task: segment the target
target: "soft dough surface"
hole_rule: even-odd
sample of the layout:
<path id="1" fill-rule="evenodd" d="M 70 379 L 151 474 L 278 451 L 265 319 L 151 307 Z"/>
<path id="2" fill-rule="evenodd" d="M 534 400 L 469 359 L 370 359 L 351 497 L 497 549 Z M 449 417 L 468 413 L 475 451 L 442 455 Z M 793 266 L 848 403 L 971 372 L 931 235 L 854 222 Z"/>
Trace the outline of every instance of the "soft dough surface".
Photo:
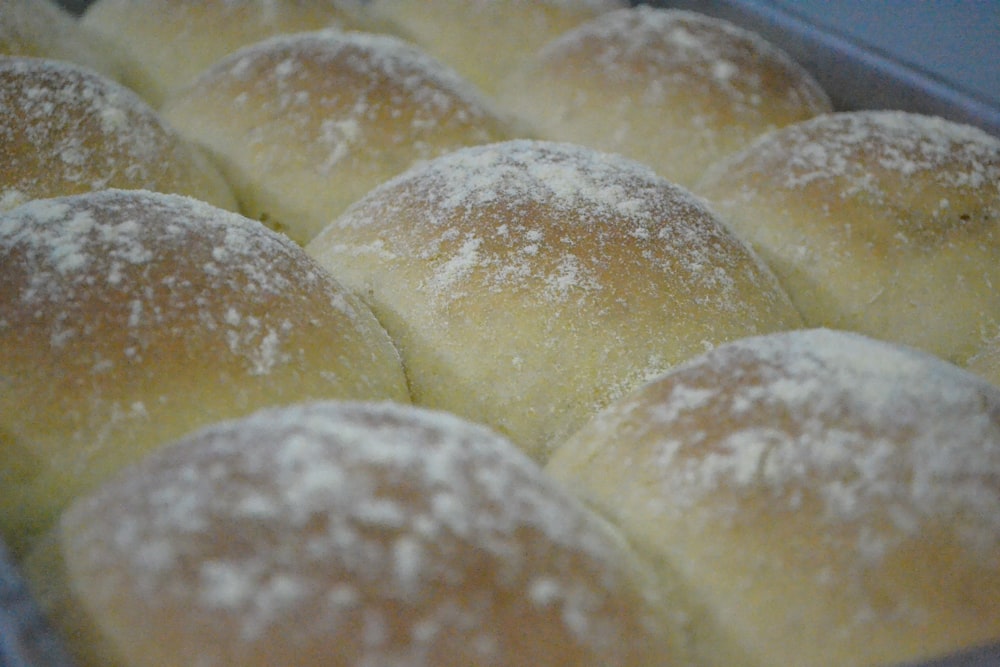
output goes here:
<path id="1" fill-rule="evenodd" d="M 35 201 L 0 215 L 0 426 L 0 527 L 16 552 L 51 521 L 66 502 L 125 463 L 198 426 L 265 406 L 312 398 L 409 399 L 398 354 L 371 312 L 291 241 L 250 220 L 190 198 L 139 191 L 109 190 L 96 193 Z"/>
<path id="2" fill-rule="evenodd" d="M 820 329 L 777 333 L 726 344 L 681 366 L 612 405 L 555 452 L 545 469 L 620 524 L 639 546 L 680 579 L 692 612 L 692 630 L 707 664 L 845 666 L 902 664 L 997 640 L 1000 635 L 996 604 L 1000 591 L 1000 390 L 965 371 L 922 352 L 850 333 Z"/>
<path id="3" fill-rule="evenodd" d="M 188 139 L 205 147 L 215 157 L 237 193 L 243 213 L 278 228 L 301 243 L 307 242 L 344 209 L 371 189 L 414 164 L 464 146 L 511 138 L 510 128 L 483 96 L 458 74 L 408 42 L 386 35 L 320 31 L 279 36 L 250 45 L 215 63 L 164 104 L 163 113 Z"/>
<path id="4" fill-rule="evenodd" d="M 770 265 L 809 325 L 851 330 L 920 348 L 961 365 L 1000 330 L 1000 190 L 1000 140 L 978 129 L 933 117 L 894 111 L 860 111 L 827 114 L 768 133 L 740 152 L 715 164 L 693 189 L 706 198 L 731 230 L 752 245 Z"/>
<path id="5" fill-rule="evenodd" d="M 88 665 L 310 666 L 449 667 L 526 665 L 651 667 L 680 664 L 682 654 L 675 627 L 667 626 L 643 570 L 618 537 L 503 438 L 454 416 L 388 403 L 315 403 L 259 412 L 243 420 L 214 425 L 162 449 L 73 506 L 63 517 L 52 554 L 59 566 L 37 561 L 34 572 L 43 588 L 62 574 L 66 587 L 47 599 Z M 63 616 L 51 604 L 62 594 L 64 598 Z"/>
<path id="6" fill-rule="evenodd" d="M 698 199 L 637 163 L 576 145 L 520 140 L 459 150 L 419 166 L 372 191 L 307 245 L 307 251 L 367 301 L 400 348 L 415 402 L 451 411 L 497 428 L 539 459 L 607 402 L 655 374 L 718 343 L 743 336 L 799 326 L 801 320 L 765 265 L 727 231 Z"/>
<path id="7" fill-rule="evenodd" d="M 692 12 L 641 5 L 603 14 L 553 38 L 502 80 L 496 94 L 499 102 L 526 122 L 541 138 L 578 143 L 627 156 L 650 165 L 664 177 L 690 188 L 710 164 L 740 149 L 765 132 L 832 110 L 830 102 L 818 83 L 789 56 L 756 34 L 719 19 Z"/>
<path id="8" fill-rule="evenodd" d="M 0 58 L 0 152 L 4 161 L 0 179 L 0 211 L 35 199 L 76 194 L 108 188 L 145 189 L 191 196 L 230 210 L 236 210 L 237 204 L 228 183 L 208 159 L 186 141 L 150 106 L 130 89 L 88 68 L 63 61 L 34 58 Z"/>

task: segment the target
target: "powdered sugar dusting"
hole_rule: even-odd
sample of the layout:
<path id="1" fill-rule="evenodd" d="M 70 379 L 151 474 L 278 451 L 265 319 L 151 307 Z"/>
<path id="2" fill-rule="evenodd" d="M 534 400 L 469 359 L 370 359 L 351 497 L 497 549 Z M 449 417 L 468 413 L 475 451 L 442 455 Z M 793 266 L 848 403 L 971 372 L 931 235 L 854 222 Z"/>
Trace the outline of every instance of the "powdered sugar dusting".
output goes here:
<path id="1" fill-rule="evenodd" d="M 491 665 L 507 661 L 510 642 L 503 625 L 553 612 L 566 626 L 553 632 L 599 655 L 619 656 L 626 652 L 617 589 L 624 575 L 619 547 L 565 494 L 509 443 L 484 428 L 443 413 L 421 411 L 396 404 L 316 403 L 263 411 L 242 420 L 214 425 L 158 452 L 68 512 L 64 524 L 73 554 L 81 554 L 77 571 L 124 580 L 135 595 L 157 590 L 157 605 L 180 606 L 198 623 L 209 623 L 227 638 L 196 652 L 210 661 L 243 643 L 250 652 L 255 642 L 295 644 L 316 639 L 365 665 L 389 655 L 408 656 L 407 664 L 425 664 L 422 652 L 433 641 L 466 652 L 465 644 L 477 644 Z M 178 646 L 182 656 L 192 647 Z"/>

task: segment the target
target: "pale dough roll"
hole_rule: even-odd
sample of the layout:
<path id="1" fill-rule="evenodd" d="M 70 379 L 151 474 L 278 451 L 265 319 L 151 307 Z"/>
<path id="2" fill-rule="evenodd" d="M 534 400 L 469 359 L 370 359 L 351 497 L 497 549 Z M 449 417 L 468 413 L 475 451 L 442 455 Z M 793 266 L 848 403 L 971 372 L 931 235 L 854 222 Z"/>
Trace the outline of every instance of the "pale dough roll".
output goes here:
<path id="1" fill-rule="evenodd" d="M 353 0 L 97 0 L 89 6 L 80 20 L 81 25 L 99 35 L 118 49 L 125 64 L 124 80 L 156 107 L 214 62 L 234 51 L 271 36 L 326 28 L 378 32 L 396 32 L 391 20 L 373 17 L 365 1 Z"/>
<path id="2" fill-rule="evenodd" d="M 367 301 L 399 346 L 415 402 L 452 411 L 500 430 L 537 459 L 545 459 L 552 445 L 574 431 L 601 406 L 646 379 L 721 342 L 748 335 L 800 326 L 800 319 L 764 264 L 721 226 L 699 200 L 636 162 L 571 144 L 518 140 L 462 149 L 419 166 L 373 190 L 310 243 L 306 250 Z"/>
<path id="3" fill-rule="evenodd" d="M 555 452 L 545 470 L 573 489 L 628 533 L 640 550 L 659 560 L 685 595 L 700 658 L 707 665 L 844 667 L 905 664 L 1000 639 L 1000 617 L 995 612 L 1000 593 L 1000 389 L 927 353 L 854 334 L 821 329 L 786 332 L 741 340 L 718 348 L 670 372 L 609 407 Z"/>
<path id="4" fill-rule="evenodd" d="M 37 593 L 62 627 L 84 666 L 237 665 L 453 667 L 528 665 L 543 667 L 652 667 L 682 664 L 682 634 L 641 564 L 615 532 L 554 483 L 510 443 L 486 429 L 451 416 L 396 404 L 329 402 L 262 411 L 244 419 L 210 426 L 158 451 L 68 508 L 51 539 L 28 562 Z"/>
<path id="5" fill-rule="evenodd" d="M 493 93 L 504 75 L 515 68 L 541 46 L 564 31 L 603 13 L 628 6 L 623 0 L 442 0 L 372 0 L 373 11 L 396 22 L 407 35 L 429 52 L 455 68 L 487 94 Z"/>
<path id="6" fill-rule="evenodd" d="M 245 214 L 259 218 L 304 244 L 350 204 L 378 184 L 417 162 L 462 146 L 508 138 L 509 127 L 466 80 L 412 45 L 387 35 L 323 31 L 272 38 L 240 50 L 209 68 L 165 105 L 162 112 L 185 136 L 209 149 L 233 185 Z"/>
<path id="7" fill-rule="evenodd" d="M 291 241 L 255 222 L 190 198 L 139 191 L 109 191 L 31 202 L 0 216 L 0 415 L 4 456 L 0 460 L 0 528 L 16 553 L 49 524 L 62 505 L 124 463 L 200 425 L 265 406 L 313 398 L 385 398 L 409 400 L 398 354 L 374 316 Z"/>
<path id="8" fill-rule="evenodd" d="M 45 58 L 63 60 L 91 68 L 118 81 L 123 75 L 121 64 L 101 38 L 84 27 L 70 14 L 59 5 L 49 0 L 4 0 L 0 5 L 0 55 Z"/>
<path id="9" fill-rule="evenodd" d="M 147 189 L 193 196 L 223 208 L 236 209 L 236 202 L 229 185 L 208 158 L 171 128 L 156 111 L 130 90 L 91 69 L 64 61 L 22 57 L 0 57 L 0 152 L 5 158 L 0 178 L 0 210 L 5 210 L 34 199 L 76 194 L 106 188 Z"/>
<path id="10" fill-rule="evenodd" d="M 643 161 L 668 179 L 690 187 L 711 163 L 746 146 L 751 140 L 768 131 L 832 110 L 828 97 L 812 77 L 789 56 L 756 34 L 722 20 L 688 11 L 638 6 L 602 14 L 564 33 L 543 46 L 503 80 L 496 95 L 499 103 L 525 120 L 541 138 L 580 143 Z"/>
<path id="11" fill-rule="evenodd" d="M 771 132 L 735 156 L 722 160 L 695 186 L 733 230 L 757 249 L 775 272 L 809 325 L 852 330 L 918 347 L 961 365 L 1000 327 L 1000 229 L 1000 140 L 974 128 L 927 116 L 889 111 L 865 111 L 830 114 Z"/>

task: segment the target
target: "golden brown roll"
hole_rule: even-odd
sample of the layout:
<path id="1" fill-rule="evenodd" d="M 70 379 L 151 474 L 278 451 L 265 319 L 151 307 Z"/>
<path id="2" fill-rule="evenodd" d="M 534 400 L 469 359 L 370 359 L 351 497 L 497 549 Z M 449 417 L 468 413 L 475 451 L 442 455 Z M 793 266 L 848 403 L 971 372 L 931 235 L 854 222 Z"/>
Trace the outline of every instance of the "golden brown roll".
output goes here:
<path id="1" fill-rule="evenodd" d="M 1000 140 L 974 128 L 928 116 L 892 111 L 858 111 L 825 115 L 769 133 L 736 155 L 717 163 L 694 189 L 707 198 L 729 227 L 753 246 L 771 266 L 809 325 L 854 330 L 879 338 L 916 346 L 961 365 L 1000 327 L 1000 226 Z"/>
<path id="2" fill-rule="evenodd" d="M 209 149 L 235 188 L 244 213 L 264 221 L 304 244 L 346 207 L 376 185 L 417 162 L 466 145 L 508 138 L 509 127 L 466 80 L 412 45 L 391 36 L 321 31 L 273 38 L 242 49 L 209 68 L 165 105 L 162 113 L 187 137 Z"/>
<path id="3" fill-rule="evenodd" d="M 575 430 L 600 407 L 642 381 L 721 342 L 748 335 L 800 326 L 800 319 L 766 267 L 720 225 L 698 199 L 637 163 L 576 145 L 518 140 L 458 150 L 419 166 L 373 190 L 314 239 L 305 249 L 367 302 L 400 348 L 415 403 L 452 411 L 500 430 L 537 459 L 545 459 L 552 445 Z"/>
<path id="4" fill-rule="evenodd" d="M 497 92 L 499 103 L 525 120 L 541 138 L 579 143 L 610 152 L 618 152 L 648 164 L 665 177 L 689 188 L 710 164 L 742 148 L 762 133 L 832 110 L 829 99 L 816 81 L 786 54 L 756 34 L 723 20 L 687 11 L 639 5 L 604 14 L 567 31 L 545 44 L 505 77 Z"/>
<path id="5" fill-rule="evenodd" d="M 99 35 L 120 50 L 125 66 L 124 81 L 157 107 L 174 92 L 185 85 L 200 72 L 229 53 L 271 36 L 326 28 L 390 33 L 396 30 L 390 20 L 373 17 L 365 1 L 353 0 L 97 0 L 88 7 L 80 21 L 81 25 Z"/>
<path id="6" fill-rule="evenodd" d="M 34 201 L 0 215 L 0 449 L 0 530 L 16 553 L 46 527 L 64 503 L 124 464 L 202 424 L 247 413 L 259 407 L 314 398 L 409 399 L 398 354 L 372 313 L 336 282 L 295 244 L 255 222 L 190 198 L 139 191 L 109 190 L 70 197 Z"/>
<path id="7" fill-rule="evenodd" d="M 657 559 L 685 594 L 697 650 L 704 665 L 800 665 L 841 667 L 910 664 L 927 658 L 1000 639 L 996 602 L 1000 597 L 1000 389 L 929 354 L 855 334 L 821 329 L 777 333 L 726 344 L 677 368 L 609 407 L 555 452 L 545 469 L 620 525 L 643 552 Z"/>
<path id="8" fill-rule="evenodd" d="M 59 5 L 49 0 L 4 0 L 0 5 L 0 55 L 46 58 L 68 61 L 91 68 L 118 81 L 123 76 L 122 65 L 102 38 L 85 28 L 70 14 Z"/>
<path id="9" fill-rule="evenodd" d="M 684 643 L 643 567 L 616 533 L 550 480 L 509 442 L 484 428 L 448 415 L 397 404 L 328 402 L 265 410 L 238 421 L 209 426 L 161 449 L 72 505 L 62 517 L 56 533 L 30 561 L 35 586 L 85 665 L 142 667 L 154 665 L 253 666 L 283 665 L 449 667 L 521 665 L 651 667 L 680 665 Z"/>
<path id="10" fill-rule="evenodd" d="M 487 94 L 491 94 L 505 74 L 515 68 L 546 42 L 565 31 L 600 14 L 628 6 L 623 0 L 472 0 L 372 0 L 372 10 L 397 23 L 410 39 L 457 70 Z"/>
<path id="11" fill-rule="evenodd" d="M 227 209 L 236 209 L 236 201 L 228 184 L 210 160 L 165 123 L 159 114 L 129 89 L 94 71 L 65 61 L 16 57 L 0 57 L 0 152 L 5 158 L 0 176 L 0 211 L 34 199 L 77 194 L 106 188 L 145 189 L 188 195 Z"/>

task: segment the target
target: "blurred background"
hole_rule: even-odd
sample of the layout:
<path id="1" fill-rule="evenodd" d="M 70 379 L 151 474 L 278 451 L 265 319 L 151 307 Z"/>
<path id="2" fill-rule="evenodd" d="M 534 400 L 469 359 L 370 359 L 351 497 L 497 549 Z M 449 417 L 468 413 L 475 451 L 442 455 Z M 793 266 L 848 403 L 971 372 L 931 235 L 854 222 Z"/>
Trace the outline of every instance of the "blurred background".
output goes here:
<path id="1" fill-rule="evenodd" d="M 756 31 L 782 47 L 812 72 L 840 109 L 893 108 L 929 113 L 976 125 L 1000 137 L 1000 0 L 767 0 L 678 0 L 648 3 L 676 7 L 717 15 Z"/>
<path id="2" fill-rule="evenodd" d="M 1000 137 L 1000 0 L 775 0 L 666 0 L 644 4 L 683 8 L 718 16 L 759 32 L 798 59 L 826 89 L 839 109 L 894 108 L 933 114 L 976 125 Z M 58 0 L 66 9 L 79 16 L 92 0 Z"/>

